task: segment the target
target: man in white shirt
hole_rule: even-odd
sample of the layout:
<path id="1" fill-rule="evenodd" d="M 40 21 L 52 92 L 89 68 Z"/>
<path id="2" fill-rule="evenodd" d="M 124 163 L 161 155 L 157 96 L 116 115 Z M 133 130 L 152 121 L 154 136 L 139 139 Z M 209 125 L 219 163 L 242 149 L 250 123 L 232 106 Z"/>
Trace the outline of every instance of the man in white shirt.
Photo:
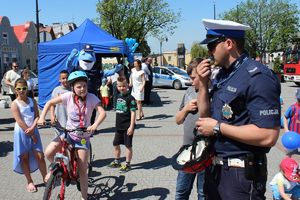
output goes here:
<path id="1" fill-rule="evenodd" d="M 14 89 L 15 87 L 15 81 L 22 76 L 20 76 L 21 73 L 19 69 L 19 66 L 17 62 L 13 62 L 12 65 L 12 69 L 8 71 L 7 72 L 5 76 L 5 83 L 6 83 L 8 87 L 8 91 L 7 93 L 10 97 L 12 102 L 16 97 Z"/>

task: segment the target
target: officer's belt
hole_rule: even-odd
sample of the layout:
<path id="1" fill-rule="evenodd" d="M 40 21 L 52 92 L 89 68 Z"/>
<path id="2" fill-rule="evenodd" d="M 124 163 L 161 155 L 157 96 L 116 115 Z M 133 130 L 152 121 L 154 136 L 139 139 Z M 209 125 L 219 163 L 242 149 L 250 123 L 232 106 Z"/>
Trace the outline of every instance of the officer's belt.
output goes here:
<path id="1" fill-rule="evenodd" d="M 243 168 L 245 167 L 245 163 L 243 159 L 237 158 L 224 158 L 215 156 L 213 160 L 213 164 L 216 165 L 227 165 L 229 167 L 234 167 Z"/>

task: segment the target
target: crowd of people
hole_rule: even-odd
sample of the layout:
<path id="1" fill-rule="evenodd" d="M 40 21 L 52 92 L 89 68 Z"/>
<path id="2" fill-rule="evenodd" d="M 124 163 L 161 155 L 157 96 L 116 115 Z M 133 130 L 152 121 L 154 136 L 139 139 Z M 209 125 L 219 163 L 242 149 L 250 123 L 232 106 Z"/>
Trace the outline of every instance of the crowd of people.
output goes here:
<path id="1" fill-rule="evenodd" d="M 196 58 L 188 65 L 187 72 L 191 79 L 192 86 L 186 90 L 176 116 L 176 123 L 184 126 L 183 145 L 192 143 L 195 138 L 195 132 L 212 140 L 215 154 L 212 160 L 212 164 L 205 169 L 195 173 L 188 173 L 184 171 L 178 171 L 175 199 L 188 199 L 193 187 L 193 182 L 197 177 L 197 191 L 199 200 L 204 199 L 265 199 L 267 180 L 267 159 L 266 155 L 276 143 L 279 136 L 280 124 L 280 82 L 274 73 L 261 63 L 250 58 L 245 49 L 245 33 L 250 27 L 239 23 L 223 20 L 202 20 L 207 31 L 206 37 L 201 43 L 206 44 L 211 58 Z M 53 90 L 51 100 L 47 102 L 40 116 L 33 94 L 31 81 L 28 77 L 28 69 L 19 72 L 17 63 L 13 63 L 12 68 L 6 75 L 6 82 L 9 86 L 12 103 L 11 109 L 16 122 L 14 133 L 14 171 L 24 174 L 28 182 L 27 187 L 27 192 L 35 192 L 36 188 L 30 175 L 34 171 L 39 169 L 42 175 L 43 181 L 47 182 L 48 178 L 41 139 L 38 132 L 37 124 L 44 124 L 46 114 L 50 109 L 51 123 L 58 123 L 67 129 L 87 128 L 87 134 L 79 135 L 72 131 L 67 138 L 76 149 L 79 156 L 79 165 L 80 183 L 82 199 L 87 199 L 87 159 L 89 148 L 90 136 L 104 120 L 106 116 L 106 110 L 113 108 L 116 114 L 116 130 L 113 142 L 114 152 L 114 160 L 107 166 L 119 169 L 121 173 L 127 172 L 131 169 L 132 151 L 132 142 L 136 121 L 144 119 L 143 104 L 151 104 L 150 96 L 152 85 L 152 57 L 141 60 L 135 60 L 129 76 L 124 72 L 124 68 L 108 77 L 102 77 L 97 86 L 98 92 L 90 92 L 88 81 L 90 74 L 83 70 L 76 70 L 70 73 L 64 70 L 60 72 L 59 79 L 60 85 Z M 295 199 L 300 198 L 299 185 L 300 179 L 297 162 L 291 156 L 283 159 L 280 164 L 280 170 L 270 183 L 274 199 Z M 284 127 L 286 131 L 292 130 L 299 132 L 297 122 L 299 115 L 299 109 L 300 89 L 296 96 L 298 101 L 287 110 L 285 114 Z M 55 138 L 45 149 L 45 156 L 51 163 L 55 154 L 60 148 L 59 138 Z M 120 160 L 121 152 L 120 145 L 125 145 L 125 163 L 121 164 Z M 212 64 L 220 67 L 212 79 L 211 72 Z M 94 111 L 98 111 L 98 117 L 91 120 Z"/>
<path id="2" fill-rule="evenodd" d="M 59 74 L 59 86 L 55 87 L 52 93 L 51 98 L 44 107 L 40 115 L 37 104 L 34 98 L 33 83 L 28 74 L 30 70 L 27 68 L 20 70 L 17 62 L 12 62 L 12 70 L 8 71 L 5 77 L 6 84 L 8 85 L 10 97 L 12 101 L 11 108 L 13 116 L 16 120 L 14 132 L 14 171 L 25 175 L 27 182 L 26 188 L 28 192 L 36 192 L 37 189 L 31 177 L 31 173 L 39 169 L 45 185 L 51 174 L 50 170 L 47 174 L 46 163 L 44 157 L 48 159 L 50 163 L 53 163 L 55 154 L 61 149 L 61 140 L 67 138 L 68 142 L 76 149 L 78 156 L 78 166 L 79 172 L 81 193 L 82 199 L 87 199 L 88 180 L 87 173 L 87 160 L 90 144 L 90 136 L 104 120 L 106 116 L 106 112 L 111 106 L 114 110 L 116 114 L 116 130 L 115 137 L 113 141 L 115 160 L 107 166 L 120 169 L 121 173 L 128 172 L 131 168 L 130 164 L 132 157 L 132 140 L 136 121 L 143 119 L 144 115 L 142 108 L 142 103 L 145 99 L 144 97 L 145 83 L 145 74 L 140 60 L 135 60 L 134 65 L 129 76 L 125 75 L 124 68 L 109 77 L 102 77 L 97 92 L 90 92 L 89 84 L 90 74 L 85 72 L 85 70 L 74 70 L 70 73 L 66 70 L 62 70 Z M 37 126 L 45 124 L 45 116 L 49 110 L 51 123 L 65 128 L 69 130 L 76 130 L 76 128 L 86 128 L 86 133 L 81 136 L 75 131 L 67 134 L 63 132 L 50 143 L 44 150 Z M 126 164 L 120 165 L 120 145 L 125 145 L 126 149 Z M 98 111 L 98 117 L 92 121 L 93 110 Z M 138 118 L 136 118 L 136 109 L 138 112 Z"/>

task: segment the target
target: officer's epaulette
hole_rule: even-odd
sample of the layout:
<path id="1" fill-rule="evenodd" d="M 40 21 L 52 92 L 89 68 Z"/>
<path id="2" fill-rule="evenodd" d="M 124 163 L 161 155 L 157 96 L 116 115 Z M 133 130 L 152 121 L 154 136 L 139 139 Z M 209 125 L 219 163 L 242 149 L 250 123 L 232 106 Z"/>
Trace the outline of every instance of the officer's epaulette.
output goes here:
<path id="1" fill-rule="evenodd" d="M 246 68 L 248 72 L 250 75 L 251 76 L 255 76 L 257 74 L 261 73 L 261 71 L 259 67 L 255 65 L 248 65 Z"/>

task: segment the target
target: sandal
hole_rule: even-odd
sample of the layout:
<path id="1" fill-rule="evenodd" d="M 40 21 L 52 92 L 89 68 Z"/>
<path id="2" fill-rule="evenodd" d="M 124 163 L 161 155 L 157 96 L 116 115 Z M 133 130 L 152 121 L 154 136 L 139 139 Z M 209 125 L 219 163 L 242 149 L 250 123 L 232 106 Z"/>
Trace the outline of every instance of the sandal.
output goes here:
<path id="1" fill-rule="evenodd" d="M 26 188 L 27 190 L 27 192 L 33 193 L 37 192 L 37 188 L 36 187 L 33 183 L 34 182 L 32 182 L 28 184 Z"/>

